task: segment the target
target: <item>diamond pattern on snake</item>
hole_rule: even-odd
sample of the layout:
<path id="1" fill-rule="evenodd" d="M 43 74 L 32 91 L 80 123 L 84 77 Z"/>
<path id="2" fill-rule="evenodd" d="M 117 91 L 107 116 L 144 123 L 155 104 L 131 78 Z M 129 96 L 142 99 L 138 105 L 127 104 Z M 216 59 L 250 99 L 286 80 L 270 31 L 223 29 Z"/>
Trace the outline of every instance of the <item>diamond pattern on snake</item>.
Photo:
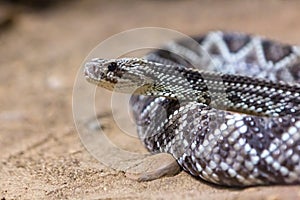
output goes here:
<path id="1" fill-rule="evenodd" d="M 300 47 L 281 43 L 254 35 L 216 31 L 200 37 L 178 40 L 168 43 L 160 49 L 149 53 L 143 58 L 93 59 L 85 64 L 85 75 L 88 81 L 97 85 L 113 91 L 127 93 L 134 91 L 131 100 L 131 106 L 137 126 L 139 137 L 149 151 L 155 153 L 167 152 L 173 156 L 181 167 L 192 175 L 214 184 L 240 187 L 256 185 L 287 184 L 295 184 L 300 183 L 300 84 Z"/>

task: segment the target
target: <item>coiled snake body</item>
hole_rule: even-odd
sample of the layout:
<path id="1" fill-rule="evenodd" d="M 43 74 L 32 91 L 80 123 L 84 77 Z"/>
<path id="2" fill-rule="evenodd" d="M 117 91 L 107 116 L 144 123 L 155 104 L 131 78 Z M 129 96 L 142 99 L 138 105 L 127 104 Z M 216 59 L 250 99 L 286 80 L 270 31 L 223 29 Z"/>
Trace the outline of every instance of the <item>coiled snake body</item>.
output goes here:
<path id="1" fill-rule="evenodd" d="M 196 37 L 191 40 L 179 40 L 168 44 L 161 49 L 150 53 L 144 59 L 130 58 L 113 59 L 109 60 L 101 59 L 94 59 L 85 65 L 85 75 L 88 81 L 108 89 L 133 94 L 131 101 L 133 113 L 138 126 L 138 132 L 146 147 L 152 152 L 167 152 L 172 154 L 186 171 L 207 181 L 221 185 L 236 186 L 241 186 L 275 184 L 291 184 L 300 183 L 300 84 L 300 48 L 296 46 L 285 45 L 258 37 L 235 33 L 212 32 L 202 37 Z"/>

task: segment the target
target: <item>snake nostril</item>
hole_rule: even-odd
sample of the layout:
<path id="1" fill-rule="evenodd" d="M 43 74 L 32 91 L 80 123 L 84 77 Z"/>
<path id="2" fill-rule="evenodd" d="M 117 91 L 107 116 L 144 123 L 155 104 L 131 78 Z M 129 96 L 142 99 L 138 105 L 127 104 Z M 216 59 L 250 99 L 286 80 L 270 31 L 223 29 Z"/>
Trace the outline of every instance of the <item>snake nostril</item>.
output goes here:
<path id="1" fill-rule="evenodd" d="M 88 76 L 88 72 L 86 68 L 84 70 L 84 76 Z"/>
<path id="2" fill-rule="evenodd" d="M 98 67 L 97 69 L 96 65 L 92 65 L 91 69 L 90 69 L 92 73 L 96 74 L 98 71 Z"/>

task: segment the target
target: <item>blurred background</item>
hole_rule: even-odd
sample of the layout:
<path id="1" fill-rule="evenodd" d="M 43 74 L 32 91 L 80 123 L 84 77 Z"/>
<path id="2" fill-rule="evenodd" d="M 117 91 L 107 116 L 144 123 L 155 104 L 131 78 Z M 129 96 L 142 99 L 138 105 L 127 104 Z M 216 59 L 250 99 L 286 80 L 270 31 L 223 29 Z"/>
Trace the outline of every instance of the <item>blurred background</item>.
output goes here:
<path id="1" fill-rule="evenodd" d="M 289 199 L 300 198 L 299 187 L 282 187 L 252 188 L 244 190 L 228 190 L 207 185 L 182 172 L 176 176 L 144 183 L 140 183 L 126 178 L 122 172 L 115 171 L 98 163 L 85 149 L 81 143 L 74 126 L 72 112 L 72 90 L 76 75 L 85 57 L 98 43 L 119 32 L 138 27 L 162 27 L 176 30 L 188 35 L 199 35 L 214 30 L 236 31 L 260 35 L 291 44 L 300 44 L 300 1 L 258 0 L 243 0 L 218 1 L 202 0 L 197 1 L 187 0 L 113 0 L 71 0 L 67 1 L 51 0 L 0 0 L 0 153 L 0 199 L 26 199 L 33 198 L 90 199 L 111 198 L 116 199 L 157 198 L 220 199 Z"/>

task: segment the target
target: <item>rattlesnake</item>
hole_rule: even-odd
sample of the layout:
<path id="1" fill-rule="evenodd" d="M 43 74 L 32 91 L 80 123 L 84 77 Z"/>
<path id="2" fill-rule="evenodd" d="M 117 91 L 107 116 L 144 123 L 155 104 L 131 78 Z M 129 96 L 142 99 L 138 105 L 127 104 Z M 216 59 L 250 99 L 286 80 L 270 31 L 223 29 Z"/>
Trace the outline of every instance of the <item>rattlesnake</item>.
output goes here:
<path id="1" fill-rule="evenodd" d="M 103 59 L 95 58 L 85 64 L 85 75 L 88 81 L 110 90 L 119 92 L 132 93 L 131 104 L 139 135 L 146 147 L 153 153 L 166 152 L 171 153 L 183 169 L 195 176 L 216 184 L 231 186 L 241 186 L 279 184 L 291 184 L 300 183 L 300 83 L 300 48 L 296 46 L 286 45 L 256 36 L 237 33 L 227 33 L 219 31 L 209 33 L 202 37 L 194 37 L 190 40 L 179 40 L 169 43 L 158 50 L 151 52 L 142 59 L 137 58 Z"/>

